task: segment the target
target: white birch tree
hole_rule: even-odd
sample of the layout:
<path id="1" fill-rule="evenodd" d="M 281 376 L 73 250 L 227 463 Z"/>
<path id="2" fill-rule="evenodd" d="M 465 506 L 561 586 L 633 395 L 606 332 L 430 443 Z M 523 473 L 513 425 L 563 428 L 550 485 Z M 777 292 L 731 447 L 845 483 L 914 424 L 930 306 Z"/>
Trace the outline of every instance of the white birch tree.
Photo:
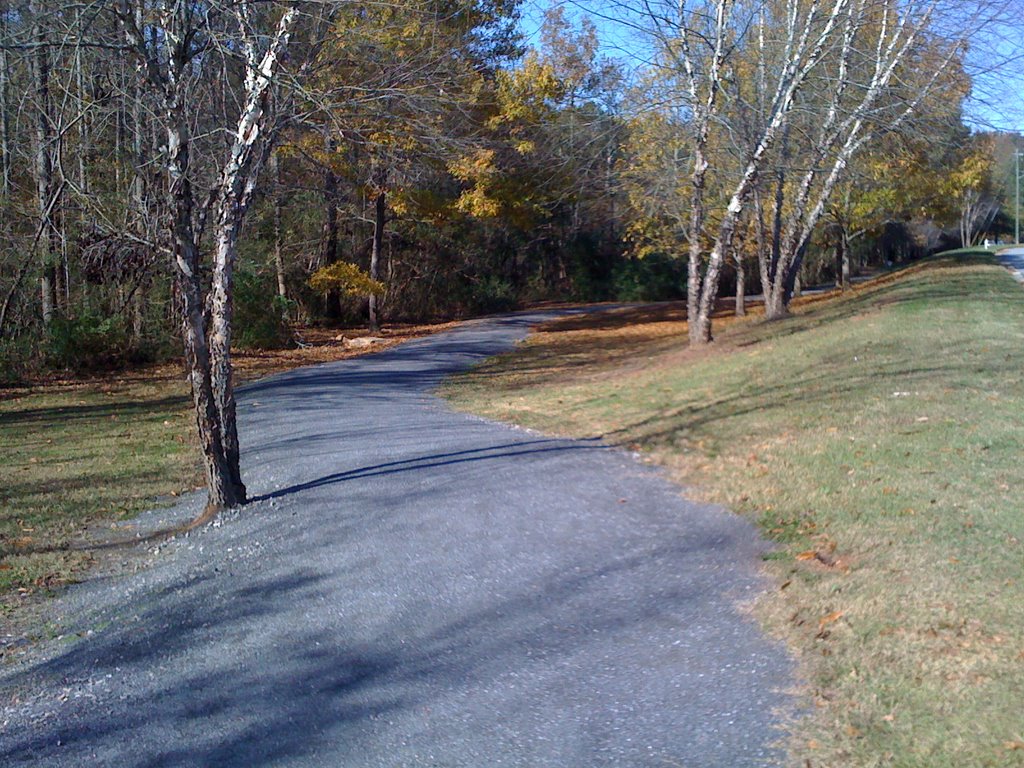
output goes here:
<path id="1" fill-rule="evenodd" d="M 978 8 L 992 9 L 989 3 L 970 4 L 971 12 L 959 10 L 956 30 L 936 20 L 948 20 L 952 6 L 942 0 L 681 0 L 673 4 L 647 1 L 617 5 L 627 23 L 648 42 L 652 63 L 644 68 L 659 82 L 657 102 L 645 105 L 646 110 L 686 110 L 691 171 L 688 205 L 688 310 L 690 343 L 701 344 L 712 341 L 711 320 L 716 304 L 722 268 L 733 253 L 738 226 L 752 206 L 764 234 L 765 198 L 775 198 L 769 248 L 761 246 L 761 275 L 769 319 L 785 315 L 803 252 L 855 154 L 887 131 L 899 130 L 954 79 L 968 35 L 977 32 L 987 15 Z M 710 164 L 710 144 L 729 144 L 738 162 Z M 713 178 L 721 196 L 708 199 L 709 177 Z M 763 188 L 771 176 L 773 190 Z M 713 210 L 715 226 L 707 228 Z"/>
<path id="2" fill-rule="evenodd" d="M 269 94 L 299 12 L 293 5 L 281 8 L 274 25 L 267 8 L 253 2 L 187 4 L 168 0 L 154 3 L 143 28 L 131 3 L 121 0 L 117 13 L 127 47 L 135 58 L 141 83 L 158 95 L 163 108 L 160 118 L 166 139 L 163 163 L 167 183 L 166 206 L 169 213 L 169 239 L 181 301 L 184 349 L 209 493 L 207 512 L 244 503 L 247 497 L 240 470 L 231 359 L 232 277 L 242 223 L 257 186 L 261 168 L 271 147 L 273 118 Z M 199 86 L 222 73 L 211 61 L 216 50 L 226 57 L 239 57 L 242 73 L 235 96 L 239 106 L 233 124 L 223 126 L 229 136 L 219 170 L 204 200 L 197 197 L 192 159 L 193 137 L 190 99 Z M 210 285 L 204 287 L 202 273 L 205 222 L 209 208 L 214 210 L 213 267 Z"/>

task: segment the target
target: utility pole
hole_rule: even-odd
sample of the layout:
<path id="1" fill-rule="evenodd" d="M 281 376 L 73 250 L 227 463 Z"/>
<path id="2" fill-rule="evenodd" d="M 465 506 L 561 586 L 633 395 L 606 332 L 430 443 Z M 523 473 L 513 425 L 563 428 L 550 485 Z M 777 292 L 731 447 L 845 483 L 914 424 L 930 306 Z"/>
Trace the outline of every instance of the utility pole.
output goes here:
<path id="1" fill-rule="evenodd" d="M 1022 152 L 1018 150 L 1015 153 L 1015 188 L 1016 192 L 1015 209 L 1015 244 L 1020 244 L 1020 160 Z"/>

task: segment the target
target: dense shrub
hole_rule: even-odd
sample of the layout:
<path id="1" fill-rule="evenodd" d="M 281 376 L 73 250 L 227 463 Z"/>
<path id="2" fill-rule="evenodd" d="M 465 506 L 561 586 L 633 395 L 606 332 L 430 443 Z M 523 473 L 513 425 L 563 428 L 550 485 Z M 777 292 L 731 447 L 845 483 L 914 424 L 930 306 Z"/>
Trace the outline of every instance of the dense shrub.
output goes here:
<path id="1" fill-rule="evenodd" d="M 30 372 L 30 362 L 34 356 L 30 345 L 26 339 L 21 338 L 13 339 L 0 339 L 0 386 L 8 386 L 21 383 Z"/>
<path id="2" fill-rule="evenodd" d="M 470 305 L 472 314 L 491 314 L 511 311 L 517 308 L 519 302 L 516 290 L 509 280 L 493 275 L 489 275 L 475 283 L 470 290 Z"/>
<path id="3" fill-rule="evenodd" d="M 614 297 L 620 301 L 661 301 L 685 298 L 686 277 L 687 269 L 683 260 L 660 254 L 652 254 L 641 258 L 634 258 L 622 261 L 614 269 L 613 275 Z"/>
<path id="4" fill-rule="evenodd" d="M 102 369 L 122 366 L 127 362 L 130 345 L 127 331 L 123 319 L 119 317 L 105 317 L 89 311 L 69 317 L 56 316 L 47 328 L 44 353 L 45 361 L 48 367 L 74 371 Z"/>
<path id="5" fill-rule="evenodd" d="M 289 302 L 278 295 L 272 278 L 249 269 L 240 269 L 235 276 L 233 339 L 236 345 L 244 349 L 273 349 L 291 346 L 294 340 L 287 318 L 290 307 Z"/>

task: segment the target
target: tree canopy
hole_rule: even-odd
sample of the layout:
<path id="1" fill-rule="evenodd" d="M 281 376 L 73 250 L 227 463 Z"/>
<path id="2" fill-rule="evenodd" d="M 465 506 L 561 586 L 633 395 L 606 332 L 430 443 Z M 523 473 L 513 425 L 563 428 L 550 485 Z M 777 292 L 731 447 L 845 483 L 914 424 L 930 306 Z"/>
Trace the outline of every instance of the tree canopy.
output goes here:
<path id="1" fill-rule="evenodd" d="M 0 338 L 7 378 L 49 368 L 126 364 L 185 351 L 214 507 L 244 502 L 234 421 L 231 347 L 288 343 L 294 325 L 392 322 L 464 316 L 513 308 L 537 300 L 687 299 L 691 343 L 709 342 L 715 303 L 732 287 L 741 312 L 746 289 L 764 294 L 769 318 L 782 316 L 801 281 L 846 280 L 854 270 L 1010 232 L 1018 134 L 974 132 L 964 124 L 979 34 L 990 24 L 1008 25 L 1007 3 L 928 0 L 727 0 L 615 2 L 548 9 L 538 30 L 525 28 L 516 1 L 426 0 L 400 4 L 358 5 L 343 2 L 106 0 L 87 4 L 13 0 L 0 9 Z M 615 27 L 622 31 L 616 49 L 601 45 Z"/>

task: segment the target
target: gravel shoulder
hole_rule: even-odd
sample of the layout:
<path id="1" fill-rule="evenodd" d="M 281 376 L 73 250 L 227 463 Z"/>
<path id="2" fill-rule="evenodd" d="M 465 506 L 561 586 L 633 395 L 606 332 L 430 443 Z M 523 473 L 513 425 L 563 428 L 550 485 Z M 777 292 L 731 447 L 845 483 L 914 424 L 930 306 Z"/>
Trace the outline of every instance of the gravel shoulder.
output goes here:
<path id="1" fill-rule="evenodd" d="M 152 548 L 152 566 L 133 574 L 98 578 L 70 590 L 52 606 L 52 636 L 31 661 L 0 676 L 0 763 L 16 765 L 216 766 L 759 766 L 783 757 L 773 746 L 791 709 L 792 666 L 780 645 L 766 638 L 741 609 L 765 587 L 757 568 L 766 546 L 749 523 L 719 508 L 689 502 L 659 472 L 598 441 L 557 439 L 456 413 L 430 393 L 445 376 L 509 347 L 546 315 L 531 313 L 481 320 L 371 356 L 299 369 L 243 387 L 239 404 L 245 479 L 257 501 L 203 529 Z M 143 530 L 190 517 L 201 501 L 196 497 L 139 518 Z"/>

